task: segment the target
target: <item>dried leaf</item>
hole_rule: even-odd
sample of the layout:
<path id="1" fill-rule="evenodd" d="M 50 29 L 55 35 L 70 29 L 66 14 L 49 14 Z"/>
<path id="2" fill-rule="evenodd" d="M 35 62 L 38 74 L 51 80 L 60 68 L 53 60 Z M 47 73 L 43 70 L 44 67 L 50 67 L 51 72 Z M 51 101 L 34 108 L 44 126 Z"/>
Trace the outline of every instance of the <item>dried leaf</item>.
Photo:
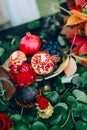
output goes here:
<path id="1" fill-rule="evenodd" d="M 67 66 L 69 63 L 69 57 L 66 57 L 68 58 L 64 61 L 63 62 L 58 68 L 55 72 L 55 73 L 59 73 L 58 74 L 62 72 L 63 70 L 64 72 L 64 70 Z"/>
<path id="2" fill-rule="evenodd" d="M 71 56 L 69 62 L 69 63 L 65 69 L 64 70 L 65 73 L 67 77 L 69 77 L 73 75 L 76 71 L 77 70 L 77 66 L 75 61 Z"/>
<path id="3" fill-rule="evenodd" d="M 13 86 L 10 80 L 10 76 L 8 72 L 1 66 L 0 67 L 0 78 L 3 79 L 3 78 L 7 80 L 2 80 L 2 82 L 3 86 L 2 86 L 5 91 L 6 89 L 6 96 L 8 100 L 11 99 L 12 95 L 14 94 L 16 90 Z"/>

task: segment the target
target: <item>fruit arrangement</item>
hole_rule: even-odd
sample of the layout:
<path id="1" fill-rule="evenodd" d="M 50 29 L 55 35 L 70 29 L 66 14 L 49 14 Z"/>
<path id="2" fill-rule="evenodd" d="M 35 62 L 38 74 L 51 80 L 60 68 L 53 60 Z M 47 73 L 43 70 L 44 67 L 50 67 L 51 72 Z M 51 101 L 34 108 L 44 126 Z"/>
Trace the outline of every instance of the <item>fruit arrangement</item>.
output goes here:
<path id="1" fill-rule="evenodd" d="M 1 63 L 0 70 L 0 130 L 42 130 L 75 130 L 73 129 L 80 130 L 87 130 L 87 49 L 86 42 L 87 38 L 86 29 L 87 15 L 86 17 L 87 2 L 84 0 L 79 0 L 81 1 L 76 0 L 73 2 L 68 0 L 63 4 L 68 6 L 65 9 L 61 4 L 57 6 L 64 11 L 69 14 L 67 15 L 61 12 L 60 12 L 57 18 L 53 15 L 44 20 L 47 22 L 45 24 L 43 20 L 43 27 L 41 31 L 39 31 L 39 26 L 41 26 L 40 21 L 35 21 L 36 28 L 34 27 L 34 23 L 28 25 L 28 27 L 31 31 L 30 32 L 26 32 L 25 36 L 20 38 L 16 36 L 9 36 L 12 41 L 10 42 L 6 48 L 6 43 L 0 42 L 0 65 Z M 38 28 L 38 34 L 32 33 L 32 30 L 34 31 L 35 28 L 36 32 Z M 66 17 L 68 18 L 66 22 Z"/>

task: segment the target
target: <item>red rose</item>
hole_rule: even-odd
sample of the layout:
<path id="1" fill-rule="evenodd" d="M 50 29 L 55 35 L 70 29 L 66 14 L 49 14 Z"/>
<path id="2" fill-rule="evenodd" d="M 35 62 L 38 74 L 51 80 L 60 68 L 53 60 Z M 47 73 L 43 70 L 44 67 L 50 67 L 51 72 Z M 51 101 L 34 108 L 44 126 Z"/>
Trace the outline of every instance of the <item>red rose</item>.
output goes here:
<path id="1" fill-rule="evenodd" d="M 28 70 L 30 71 L 17 73 L 12 75 L 12 78 L 13 82 L 17 84 L 17 86 L 22 87 L 24 85 L 29 85 L 34 82 L 35 82 L 36 78 L 36 73 L 32 70 Z"/>
<path id="2" fill-rule="evenodd" d="M 11 124 L 12 122 L 9 116 L 5 114 L 0 113 L 0 130 L 10 130 Z"/>
<path id="3" fill-rule="evenodd" d="M 49 104 L 47 103 L 49 102 L 47 98 L 43 97 L 39 97 L 41 98 L 37 99 L 38 108 L 39 106 L 41 110 L 42 108 L 43 110 L 47 108 Z"/>

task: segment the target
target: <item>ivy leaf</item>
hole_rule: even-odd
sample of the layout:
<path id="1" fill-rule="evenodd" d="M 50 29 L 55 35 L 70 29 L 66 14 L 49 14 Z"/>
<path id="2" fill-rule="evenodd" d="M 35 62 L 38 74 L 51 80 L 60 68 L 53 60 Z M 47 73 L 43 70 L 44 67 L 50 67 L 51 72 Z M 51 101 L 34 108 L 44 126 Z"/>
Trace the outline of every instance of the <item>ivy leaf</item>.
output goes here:
<path id="1" fill-rule="evenodd" d="M 77 101 L 80 101 L 84 103 L 87 103 L 87 96 L 83 91 L 76 89 L 74 90 L 73 90 L 72 94 L 76 97 Z"/>
<path id="2" fill-rule="evenodd" d="M 67 77 L 69 77 L 73 75 L 76 71 L 77 70 L 77 66 L 75 61 L 71 56 L 68 64 L 64 70 L 65 73 Z"/>
<path id="3" fill-rule="evenodd" d="M 39 121 L 37 121 L 34 123 L 33 124 L 31 128 L 31 130 L 47 130 L 47 128 L 45 124 Z"/>

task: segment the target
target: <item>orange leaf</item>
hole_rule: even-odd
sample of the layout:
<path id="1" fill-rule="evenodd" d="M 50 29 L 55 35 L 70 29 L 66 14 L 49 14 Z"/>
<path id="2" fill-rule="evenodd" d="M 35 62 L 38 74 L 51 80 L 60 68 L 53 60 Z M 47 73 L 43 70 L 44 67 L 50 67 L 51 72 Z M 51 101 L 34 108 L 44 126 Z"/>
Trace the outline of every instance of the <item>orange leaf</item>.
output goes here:
<path id="1" fill-rule="evenodd" d="M 72 15 L 69 17 L 67 22 L 66 25 L 69 26 L 75 25 L 83 23 L 87 21 L 87 16 L 83 13 L 77 10 L 71 10 Z"/>
<path id="2" fill-rule="evenodd" d="M 85 42 L 79 49 L 79 55 L 82 55 L 87 54 L 87 44 Z"/>
<path id="3" fill-rule="evenodd" d="M 65 69 L 64 70 L 65 73 L 67 77 L 69 77 L 73 75 L 76 71 L 77 70 L 77 66 L 75 61 L 71 56 L 69 62 L 69 63 Z"/>
<path id="4" fill-rule="evenodd" d="M 87 15 L 84 13 L 77 10 L 73 10 L 75 9 L 71 10 L 71 13 L 75 15 L 79 18 L 83 20 L 83 21 L 87 21 Z"/>
<path id="5" fill-rule="evenodd" d="M 66 24 L 68 26 L 76 25 L 81 23 L 85 21 L 84 20 L 77 16 L 73 14 L 68 18 L 68 20 Z"/>

